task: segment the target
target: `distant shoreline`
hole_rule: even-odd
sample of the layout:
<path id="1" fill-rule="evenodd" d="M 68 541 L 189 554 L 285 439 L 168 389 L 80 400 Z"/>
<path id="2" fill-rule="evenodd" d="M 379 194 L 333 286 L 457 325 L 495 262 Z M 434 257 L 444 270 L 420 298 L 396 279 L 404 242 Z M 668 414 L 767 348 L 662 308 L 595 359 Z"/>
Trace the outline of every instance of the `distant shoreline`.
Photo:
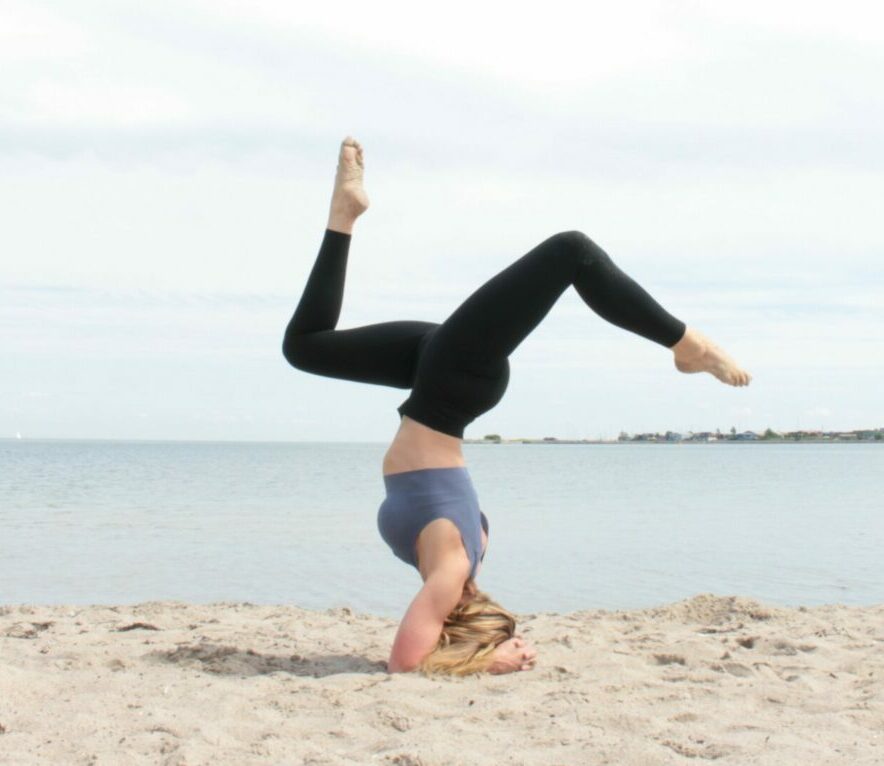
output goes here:
<path id="1" fill-rule="evenodd" d="M 534 438 L 530 437 L 505 439 L 498 434 L 489 434 L 481 439 L 465 439 L 464 443 L 479 444 L 661 444 L 773 443 L 777 444 L 790 443 L 884 443 L 884 428 L 872 429 L 858 429 L 851 431 L 807 431 L 777 432 L 769 428 L 762 433 L 751 431 L 738 432 L 734 429 L 727 433 L 706 431 L 696 432 L 689 431 L 687 435 L 672 431 L 630 434 L 624 431 L 617 439 L 561 439 L 557 437 Z"/>
<path id="2" fill-rule="evenodd" d="M 870 437 L 848 437 L 834 436 L 830 437 L 804 436 L 797 438 L 790 436 L 767 438 L 757 436 L 753 438 L 729 438 L 725 436 L 704 438 L 698 435 L 678 438 L 667 438 L 665 434 L 613 439 L 567 439 L 555 437 L 536 438 L 532 437 L 506 438 L 463 438 L 463 444 L 519 444 L 566 445 L 671 444 L 763 443 L 783 444 L 808 443 L 884 443 L 884 436 L 878 437 L 880 429 Z M 0 444 L 80 443 L 111 444 L 195 444 L 216 445 L 258 444 L 273 445 L 312 444 L 387 444 L 387 441 L 325 440 L 200 439 L 78 437 L 51 437 L 40 436 L 22 438 L 0 437 Z"/>
<path id="3" fill-rule="evenodd" d="M 752 444 L 792 444 L 815 443 L 827 444 L 834 443 L 848 443 L 884 444 L 884 440 L 866 439 L 812 439 L 808 438 L 796 440 L 792 439 L 738 440 L 723 439 L 709 440 L 691 440 L 687 439 L 677 440 L 603 440 L 577 439 L 573 440 L 565 439 L 503 439 L 499 441 L 480 439 L 464 439 L 464 444 L 486 444 L 490 445 L 531 444 L 556 445 L 581 444 L 604 445 L 659 444 L 682 445 L 704 445 L 729 443 Z"/>

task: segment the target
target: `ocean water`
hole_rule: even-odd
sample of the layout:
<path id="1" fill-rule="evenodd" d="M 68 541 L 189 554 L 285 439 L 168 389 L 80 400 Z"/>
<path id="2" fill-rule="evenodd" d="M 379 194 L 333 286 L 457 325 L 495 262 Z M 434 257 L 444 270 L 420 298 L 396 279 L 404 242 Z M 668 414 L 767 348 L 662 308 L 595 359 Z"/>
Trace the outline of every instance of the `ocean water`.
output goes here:
<path id="1" fill-rule="evenodd" d="M 884 446 L 876 444 L 745 444 L 463 445 L 468 467 L 490 525 L 489 547 L 478 581 L 481 588 L 518 613 L 595 608 L 622 609 L 658 605 L 705 592 L 745 595 L 778 605 L 873 604 L 884 601 Z M 394 557 L 377 533 L 376 514 L 384 493 L 380 467 L 386 444 L 135 442 L 0 440 L 0 603 L 128 603 L 160 599 L 206 602 L 224 600 L 290 604 L 319 609 L 343 605 L 392 617 L 401 615 L 421 583 L 418 573 Z"/>

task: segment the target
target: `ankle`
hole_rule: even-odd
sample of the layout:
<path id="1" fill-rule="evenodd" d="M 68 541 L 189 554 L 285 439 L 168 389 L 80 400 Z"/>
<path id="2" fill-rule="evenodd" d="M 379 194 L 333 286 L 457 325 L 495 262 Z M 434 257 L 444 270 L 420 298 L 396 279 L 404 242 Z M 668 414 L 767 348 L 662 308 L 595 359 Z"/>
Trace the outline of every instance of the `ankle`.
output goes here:
<path id="1" fill-rule="evenodd" d="M 705 345 L 696 331 L 689 327 L 687 327 L 683 336 L 671 349 L 676 357 L 681 358 L 699 356 L 705 349 Z"/>
<path id="2" fill-rule="evenodd" d="M 332 209 L 330 212 L 327 225 L 327 228 L 347 234 L 352 234 L 353 226 L 356 219 L 352 214 L 343 211 Z"/>

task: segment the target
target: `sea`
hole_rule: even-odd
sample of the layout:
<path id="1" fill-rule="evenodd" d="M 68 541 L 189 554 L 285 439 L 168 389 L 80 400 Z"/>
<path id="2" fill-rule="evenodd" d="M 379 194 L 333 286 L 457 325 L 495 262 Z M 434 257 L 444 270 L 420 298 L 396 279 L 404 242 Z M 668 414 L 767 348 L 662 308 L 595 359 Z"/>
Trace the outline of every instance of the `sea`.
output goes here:
<path id="1" fill-rule="evenodd" d="M 465 444 L 462 451 L 490 527 L 489 548 L 477 580 L 481 589 L 518 614 L 596 609 L 620 610 L 662 605 L 704 593 L 747 596 L 772 605 L 882 604 L 884 596 L 884 445 L 872 443 L 722 443 L 704 444 Z M 0 604 L 128 604 L 156 600 L 294 605 L 312 609 L 342 607 L 392 617 L 400 617 L 422 583 L 416 570 L 395 558 L 378 534 L 376 514 L 384 495 L 381 465 L 386 443 L 278 443 L 21 440 L 0 440 Z"/>

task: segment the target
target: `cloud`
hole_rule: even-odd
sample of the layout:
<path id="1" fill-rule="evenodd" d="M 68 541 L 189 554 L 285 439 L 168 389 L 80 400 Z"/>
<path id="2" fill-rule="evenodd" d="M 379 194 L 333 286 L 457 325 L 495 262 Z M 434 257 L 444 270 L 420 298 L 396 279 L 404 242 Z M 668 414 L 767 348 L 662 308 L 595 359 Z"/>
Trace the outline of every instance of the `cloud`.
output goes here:
<path id="1" fill-rule="evenodd" d="M 37 152 L 54 158 L 85 153 L 111 161 L 125 157 L 160 158 L 184 152 L 234 162 L 271 153 L 304 161 L 325 145 L 326 135 L 356 124 L 378 157 L 420 163 L 427 167 L 516 167 L 535 173 L 574 174 L 706 173 L 717 168 L 759 169 L 803 167 L 881 169 L 884 152 L 875 127 L 884 115 L 884 96 L 876 85 L 884 56 L 858 16 L 854 25 L 838 24 L 850 34 L 823 34 L 821 24 L 763 26 L 750 17 L 693 7 L 674 12 L 665 3 L 645 2 L 642 14 L 629 7 L 606 9 L 603 17 L 556 3 L 544 9 L 556 36 L 538 34 L 533 16 L 507 13 L 505 23 L 494 6 L 470 10 L 471 24 L 448 11 L 429 27 L 405 5 L 393 16 L 350 5 L 343 26 L 340 7 L 292 13 L 289 6 L 227 3 L 222 10 L 202 3 L 146 6 L 120 2 L 110 16 L 102 4 L 79 3 L 76 16 L 57 2 L 42 41 L 48 63 L 66 60 L 67 66 L 36 66 L 9 53 L 2 143 L 6 154 Z M 13 18 L 32 14 L 25 6 L 13 3 Z M 421 115 L 421 129 L 416 132 L 413 115 Z M 25 18 L 24 27 L 37 28 L 37 21 Z"/>
<path id="2" fill-rule="evenodd" d="M 366 144 L 371 211 L 360 221 L 351 251 L 341 328 L 400 318 L 441 321 L 478 285 L 556 230 L 583 229 L 669 310 L 721 339 L 755 374 L 753 386 L 740 392 L 674 373 L 662 352 L 601 321 L 570 291 L 513 358 L 514 375 L 506 401 L 476 427 L 529 434 L 553 425 L 602 431 L 707 428 L 740 397 L 741 428 L 794 427 L 822 401 L 852 401 L 841 428 L 879 418 L 881 358 L 869 352 L 884 332 L 881 197 L 884 29 L 879 5 L 806 3 L 676 4 L 653 0 L 595 8 L 552 0 L 538 15 L 513 13 L 508 5 L 454 2 L 435 14 L 413 4 L 304 4 L 197 1 L 107 4 L 9 1 L 0 30 L 0 204 L 5 214 L 0 239 L 0 340 L 8 363 L 0 369 L 0 388 L 24 403 L 14 426 L 34 433 L 187 435 L 385 439 L 400 393 L 290 373 L 278 351 L 281 333 L 303 286 L 324 226 L 338 140 L 350 131 Z M 545 406 L 556 397 L 561 419 Z"/>

